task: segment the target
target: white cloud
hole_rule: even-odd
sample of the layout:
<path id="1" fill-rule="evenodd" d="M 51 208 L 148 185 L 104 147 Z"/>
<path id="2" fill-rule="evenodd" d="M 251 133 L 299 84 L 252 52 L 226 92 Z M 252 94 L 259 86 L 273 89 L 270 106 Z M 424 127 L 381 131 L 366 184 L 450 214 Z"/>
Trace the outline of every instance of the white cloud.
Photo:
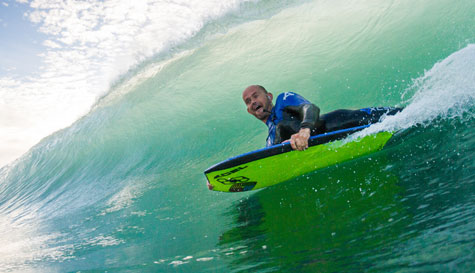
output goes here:
<path id="1" fill-rule="evenodd" d="M 49 37 L 42 43 L 47 49 L 40 56 L 44 65 L 38 68 L 36 76 L 29 78 L 0 78 L 0 104 L 14 106 L 18 130 L 13 135 L 25 143 L 23 152 L 35 142 L 52 132 L 69 125 L 80 116 L 86 113 L 97 97 L 107 92 L 110 82 L 136 64 L 153 55 L 188 39 L 198 32 L 206 22 L 238 6 L 240 2 L 249 0 L 178 0 L 174 1 L 160 0 L 131 1 L 125 0 L 108 0 L 100 1 L 84 0 L 74 1 L 52 0 L 16 0 L 20 3 L 28 4 L 31 10 L 24 15 L 32 22 L 38 25 L 38 30 Z M 1 139 L 8 136 L 0 136 L 0 153 L 4 154 L 6 149 Z M 0 124 L 5 121 L 4 116 L 0 116 Z"/>
<path id="2" fill-rule="evenodd" d="M 61 48 L 61 46 L 57 43 L 50 40 L 45 40 L 43 43 L 44 46 L 57 49 L 57 48 Z"/>
<path id="3" fill-rule="evenodd" d="M 5 78 L 0 78 L 0 89 L 1 87 L 0 91 L 2 91 L 2 89 L 7 88 L 18 87 L 21 83 L 21 82 L 10 77 L 3 77 Z M 0 99 L 2 98 L 1 96 Z"/>
<path id="4" fill-rule="evenodd" d="M 13 66 L 10 66 L 2 68 L 6 71 L 11 72 L 17 70 L 17 67 Z M 1 78 L 0 80 L 1 82 Z"/>

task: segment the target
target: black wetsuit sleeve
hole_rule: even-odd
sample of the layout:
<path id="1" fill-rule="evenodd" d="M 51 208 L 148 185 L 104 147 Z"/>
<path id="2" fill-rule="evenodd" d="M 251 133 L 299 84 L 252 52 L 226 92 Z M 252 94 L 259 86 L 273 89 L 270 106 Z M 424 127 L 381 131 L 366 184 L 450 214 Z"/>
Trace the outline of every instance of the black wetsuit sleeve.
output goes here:
<path id="1" fill-rule="evenodd" d="M 319 120 L 320 109 L 317 106 L 313 104 L 302 104 L 298 106 L 290 106 L 286 107 L 287 109 L 296 113 L 298 113 L 299 117 L 301 121 L 300 125 L 300 129 L 303 128 L 308 128 L 313 132 L 315 131 Z"/>

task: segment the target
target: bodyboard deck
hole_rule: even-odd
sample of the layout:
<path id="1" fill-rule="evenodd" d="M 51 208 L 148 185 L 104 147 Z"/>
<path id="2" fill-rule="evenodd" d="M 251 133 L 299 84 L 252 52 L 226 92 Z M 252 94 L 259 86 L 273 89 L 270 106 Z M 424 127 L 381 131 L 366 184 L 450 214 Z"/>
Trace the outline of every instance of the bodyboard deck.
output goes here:
<path id="1" fill-rule="evenodd" d="M 280 183 L 310 172 L 321 169 L 381 150 L 394 133 L 388 132 L 381 132 L 373 134 L 351 141 L 342 140 L 349 135 L 370 126 L 365 125 L 313 136 L 309 140 L 309 148 L 304 151 L 293 151 L 289 143 L 284 143 L 257 150 L 237 156 L 221 162 L 209 168 L 204 172 L 208 182 L 208 187 L 212 190 L 226 192 L 239 192 L 259 189 Z"/>

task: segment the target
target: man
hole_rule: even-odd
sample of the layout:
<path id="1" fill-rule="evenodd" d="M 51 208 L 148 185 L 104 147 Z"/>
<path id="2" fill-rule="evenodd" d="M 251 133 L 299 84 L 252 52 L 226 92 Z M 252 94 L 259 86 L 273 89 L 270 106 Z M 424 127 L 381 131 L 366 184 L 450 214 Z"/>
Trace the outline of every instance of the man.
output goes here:
<path id="1" fill-rule="evenodd" d="M 358 110 L 338 110 L 319 116 L 320 109 L 298 94 L 291 92 L 286 92 L 281 94 L 277 97 L 275 107 L 272 102 L 273 95 L 260 85 L 251 85 L 243 91 L 242 97 L 249 113 L 265 123 L 268 127 L 267 147 L 269 146 L 289 141 L 293 149 L 302 151 L 308 148 L 308 139 L 313 135 L 378 122 L 383 115 L 393 115 L 403 109 L 386 107 L 382 108 L 366 108 Z"/>

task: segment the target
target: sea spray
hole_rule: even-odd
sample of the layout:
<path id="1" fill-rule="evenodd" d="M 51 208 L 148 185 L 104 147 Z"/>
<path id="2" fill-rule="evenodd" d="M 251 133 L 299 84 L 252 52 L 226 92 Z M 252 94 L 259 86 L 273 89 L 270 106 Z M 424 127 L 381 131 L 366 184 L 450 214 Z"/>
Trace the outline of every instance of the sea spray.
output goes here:
<path id="1" fill-rule="evenodd" d="M 452 54 L 436 64 L 421 77 L 414 80 L 412 85 L 402 94 L 402 98 L 411 93 L 414 95 L 408 100 L 406 107 L 402 101 L 404 107 L 403 111 L 393 116 L 387 116 L 383 118 L 382 122 L 375 124 L 368 128 L 350 137 L 348 141 L 370 134 L 382 131 L 394 131 L 406 129 L 416 125 L 428 126 L 435 118 L 442 118 L 446 119 L 463 117 L 469 119 L 475 116 L 474 108 L 475 104 L 475 69 L 473 69 L 475 62 L 475 44 L 471 44 L 466 47 Z"/>

